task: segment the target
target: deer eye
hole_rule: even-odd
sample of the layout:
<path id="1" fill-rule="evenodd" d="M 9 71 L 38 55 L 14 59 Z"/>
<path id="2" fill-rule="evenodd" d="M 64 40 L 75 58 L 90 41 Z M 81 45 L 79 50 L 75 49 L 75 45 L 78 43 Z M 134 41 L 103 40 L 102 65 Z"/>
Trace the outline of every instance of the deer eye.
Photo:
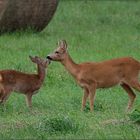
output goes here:
<path id="1" fill-rule="evenodd" d="M 57 51 L 54 53 L 58 54 L 60 52 Z"/>

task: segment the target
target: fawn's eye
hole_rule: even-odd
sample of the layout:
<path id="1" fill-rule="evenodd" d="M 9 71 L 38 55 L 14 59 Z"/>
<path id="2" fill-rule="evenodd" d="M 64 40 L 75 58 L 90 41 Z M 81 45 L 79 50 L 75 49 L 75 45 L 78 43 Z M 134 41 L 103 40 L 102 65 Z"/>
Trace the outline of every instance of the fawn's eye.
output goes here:
<path id="1" fill-rule="evenodd" d="M 57 51 L 54 53 L 58 54 L 60 52 Z"/>

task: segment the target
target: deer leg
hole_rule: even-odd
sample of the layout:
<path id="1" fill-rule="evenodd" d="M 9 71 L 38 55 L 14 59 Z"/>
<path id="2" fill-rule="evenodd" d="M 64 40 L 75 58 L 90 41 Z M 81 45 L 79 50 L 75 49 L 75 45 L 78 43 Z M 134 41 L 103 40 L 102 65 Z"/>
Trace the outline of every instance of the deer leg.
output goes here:
<path id="1" fill-rule="evenodd" d="M 4 92 L 0 92 L 0 104 L 4 103 L 3 102 L 4 96 Z"/>
<path id="2" fill-rule="evenodd" d="M 3 86 L 0 84 L 0 103 L 2 103 L 2 99 L 3 99 L 5 93 L 4 90 Z"/>
<path id="3" fill-rule="evenodd" d="M 89 88 L 89 96 L 90 106 L 90 110 L 91 112 L 94 111 L 94 103 L 96 90 L 96 83 L 95 83 L 90 87 Z"/>
<path id="4" fill-rule="evenodd" d="M 26 97 L 26 102 L 29 108 L 33 107 L 32 106 L 32 94 L 27 94 Z"/>
<path id="5" fill-rule="evenodd" d="M 129 86 L 130 86 L 140 92 L 140 83 L 136 80 L 134 81 L 129 82 Z"/>
<path id="6" fill-rule="evenodd" d="M 83 111 L 85 107 L 87 98 L 89 94 L 89 92 L 87 88 L 84 88 L 84 94 L 82 98 L 82 104 L 81 111 Z"/>
<path id="7" fill-rule="evenodd" d="M 4 94 L 1 101 L 2 104 L 6 104 L 5 103 L 10 95 L 12 93 L 10 91 L 5 93 Z"/>
<path id="8" fill-rule="evenodd" d="M 129 99 L 127 109 L 127 111 L 131 109 L 133 105 L 134 101 L 136 97 L 135 93 L 133 91 L 130 87 L 131 86 L 127 86 L 129 85 L 123 83 L 122 85 L 121 85 L 124 90 L 128 93 Z"/>
<path id="9" fill-rule="evenodd" d="M 2 91 L 0 91 L 0 103 L 2 103 L 2 100 L 4 96 L 4 92 Z"/>

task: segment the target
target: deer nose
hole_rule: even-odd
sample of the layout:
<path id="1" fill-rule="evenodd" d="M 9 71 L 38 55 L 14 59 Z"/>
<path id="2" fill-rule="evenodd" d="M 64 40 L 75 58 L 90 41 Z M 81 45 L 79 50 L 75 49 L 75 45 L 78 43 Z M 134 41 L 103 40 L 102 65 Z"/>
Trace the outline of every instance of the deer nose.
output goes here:
<path id="1" fill-rule="evenodd" d="M 50 60 L 52 60 L 52 58 L 48 55 L 46 58 Z"/>

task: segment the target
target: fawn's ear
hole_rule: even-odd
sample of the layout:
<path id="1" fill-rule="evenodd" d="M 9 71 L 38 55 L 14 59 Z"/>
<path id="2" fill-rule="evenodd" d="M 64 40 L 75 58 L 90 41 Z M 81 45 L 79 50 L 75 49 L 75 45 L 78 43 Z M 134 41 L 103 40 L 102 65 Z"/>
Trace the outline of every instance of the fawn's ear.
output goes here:
<path id="1" fill-rule="evenodd" d="M 32 62 L 36 62 L 35 59 L 36 58 L 29 55 L 29 59 L 30 58 Z"/>
<path id="2" fill-rule="evenodd" d="M 60 40 L 58 44 L 59 44 L 59 46 L 65 50 L 67 50 L 67 44 L 66 40 Z"/>

